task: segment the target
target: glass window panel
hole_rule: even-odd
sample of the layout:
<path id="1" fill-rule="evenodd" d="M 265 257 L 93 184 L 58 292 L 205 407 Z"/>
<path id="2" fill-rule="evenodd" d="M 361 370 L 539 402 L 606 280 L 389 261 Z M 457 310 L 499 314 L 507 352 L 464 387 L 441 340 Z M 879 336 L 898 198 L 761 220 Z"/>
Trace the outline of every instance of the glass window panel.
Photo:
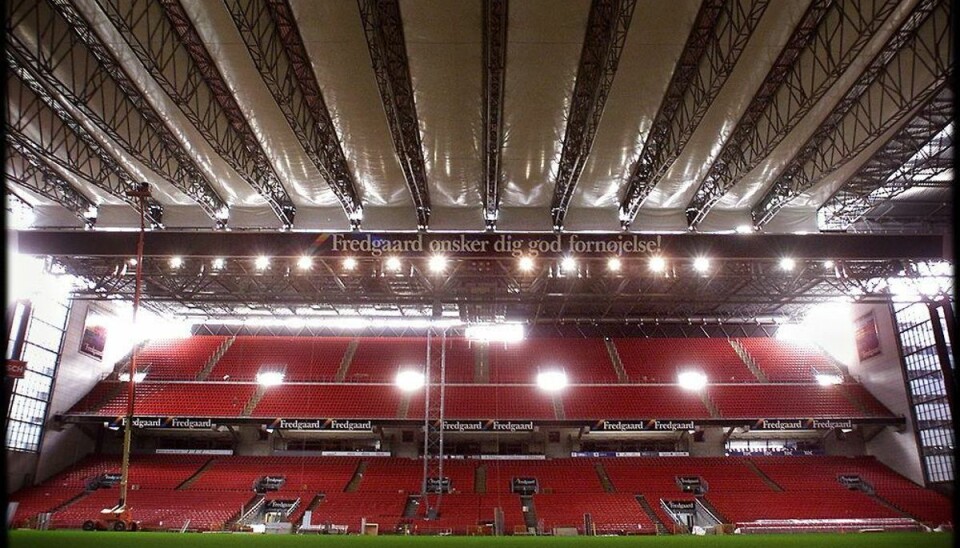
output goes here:
<path id="1" fill-rule="evenodd" d="M 53 375 L 56 365 L 57 355 L 55 352 L 39 347 L 28 341 L 24 346 L 23 358 L 27 363 L 27 370 L 33 371 L 47 375 Z"/>
<path id="2" fill-rule="evenodd" d="M 29 325 L 26 338 L 34 344 L 54 352 L 59 351 L 59 347 L 63 332 L 59 327 L 55 327 L 42 321 L 32 320 Z"/>

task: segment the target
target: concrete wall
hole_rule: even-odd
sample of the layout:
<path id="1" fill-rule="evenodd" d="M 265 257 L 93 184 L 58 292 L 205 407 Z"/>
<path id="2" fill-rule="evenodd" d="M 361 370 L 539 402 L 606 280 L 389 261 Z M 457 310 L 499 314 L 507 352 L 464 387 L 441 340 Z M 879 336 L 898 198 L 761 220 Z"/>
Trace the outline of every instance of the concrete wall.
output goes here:
<path id="1" fill-rule="evenodd" d="M 92 452 L 96 441 L 74 425 L 59 426 L 52 421 L 52 417 L 65 412 L 90 391 L 99 380 L 113 369 L 114 363 L 127 352 L 123 341 L 119 341 L 108 334 L 103 359 L 99 360 L 79 352 L 81 336 L 88 315 L 115 316 L 120 313 L 114 303 L 92 303 L 85 301 L 75 301 L 70 312 L 64 344 L 48 410 L 46 428 L 41 445 L 40 456 L 36 468 L 36 481 L 43 481 Z"/>
<path id="2" fill-rule="evenodd" d="M 850 373 L 862 383 L 867 390 L 894 413 L 907 419 L 903 429 L 888 427 L 865 443 L 866 454 L 874 456 L 889 467 L 918 484 L 924 484 L 919 452 L 912 417 L 912 410 L 908 400 L 894 322 L 888 305 L 856 305 L 852 316 L 854 320 L 872 311 L 876 320 L 880 344 L 880 354 L 861 361 L 857 359 L 849 367 Z"/>

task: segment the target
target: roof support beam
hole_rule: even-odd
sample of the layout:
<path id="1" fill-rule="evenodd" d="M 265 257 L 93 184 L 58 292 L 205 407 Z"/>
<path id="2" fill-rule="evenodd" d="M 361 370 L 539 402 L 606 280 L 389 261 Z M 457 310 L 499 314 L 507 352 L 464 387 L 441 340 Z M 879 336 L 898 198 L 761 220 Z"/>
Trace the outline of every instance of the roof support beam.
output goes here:
<path id="1" fill-rule="evenodd" d="M 249 184 L 260 193 L 280 220 L 284 229 L 292 227 L 296 209 L 235 99 L 178 0 L 162 0 L 158 2 L 121 2 L 117 0 L 96 0 L 99 6 L 149 73 L 220 156 Z"/>
<path id="2" fill-rule="evenodd" d="M 952 71 L 950 0 L 921 0 L 902 25 L 847 92 L 751 211 L 755 227 L 760 228 L 771 220 L 785 205 L 874 143 L 883 133 L 899 124 L 914 109 L 938 93 L 946 83 Z"/>
<path id="3" fill-rule="evenodd" d="M 592 147 L 595 134 L 601 118 L 606 100 L 613 82 L 632 17 L 636 0 L 593 0 L 589 16 L 570 108 L 556 180 L 551 211 L 554 230 L 562 230 L 566 213 L 575 188 Z"/>
<path id="4" fill-rule="evenodd" d="M 621 202 L 619 217 L 624 230 L 633 223 L 643 203 L 681 153 L 734 68 L 744 48 L 768 5 L 769 0 L 754 0 L 747 2 L 736 0 L 704 0 L 639 156 L 626 182 L 627 189 Z"/>
<path id="5" fill-rule="evenodd" d="M 14 75 L 8 82 L 8 90 L 11 94 L 8 105 L 7 136 L 9 144 L 24 157 L 40 160 L 80 177 L 138 210 L 139 206 L 137 200 L 126 195 L 126 191 L 138 183 L 106 150 L 74 116 L 29 74 L 16 60 L 14 54 L 8 51 L 7 62 Z M 162 228 L 162 205 L 152 198 L 147 201 L 146 217 L 154 228 Z M 28 132 L 32 127 L 34 138 L 27 138 Z"/>
<path id="6" fill-rule="evenodd" d="M 22 155 L 8 137 L 5 167 L 7 180 L 35 193 L 52 200 L 72 213 L 88 227 L 93 227 L 96 221 L 96 207 L 91 201 L 29 150 Z"/>
<path id="7" fill-rule="evenodd" d="M 227 206 L 205 178 L 200 169 L 165 125 L 161 118 L 74 8 L 67 4 L 58 4 L 54 1 L 54 10 L 46 2 L 23 2 L 13 7 L 13 18 L 18 23 L 8 34 L 8 51 L 15 55 L 21 67 L 33 67 L 30 75 L 20 71 L 21 79 L 33 87 L 33 82 L 40 84 L 66 102 L 103 136 L 161 176 L 172 185 L 196 201 L 207 215 L 220 227 L 227 218 Z M 53 67 L 69 66 L 72 72 L 62 81 L 55 79 Z M 17 28 L 21 25 L 29 29 L 36 40 L 24 41 L 19 38 Z"/>
<path id="8" fill-rule="evenodd" d="M 427 230 L 431 209 L 421 138 L 404 38 L 400 8 L 397 0 L 358 0 L 359 10 L 378 87 L 396 153 L 416 210 L 418 229 Z"/>
<path id="9" fill-rule="evenodd" d="M 880 203 L 894 197 L 915 186 L 925 186 L 926 182 L 952 168 L 953 128 L 949 128 L 953 118 L 953 92 L 945 87 L 942 92 L 924 105 L 915 117 L 908 122 L 843 185 L 819 210 L 820 229 L 831 229 L 844 230 Z"/>
<path id="10" fill-rule="evenodd" d="M 503 107 L 505 80 L 508 10 L 508 0 L 484 0 L 483 11 L 483 104 L 484 138 L 483 151 L 484 179 L 482 185 L 484 219 L 488 229 L 494 228 L 499 215 L 499 210 L 501 171 L 501 158 L 503 142 Z"/>
<path id="11" fill-rule="evenodd" d="M 694 230 L 722 197 L 745 175 L 762 162 L 825 95 L 849 67 L 899 3 L 895 0 L 876 1 L 872 0 L 814 0 L 784 47 L 701 183 L 687 207 L 686 215 L 689 227 Z"/>
<path id="12" fill-rule="evenodd" d="M 341 142 L 326 105 L 292 12 L 287 0 L 226 0 L 226 4 L 238 29 L 263 80 L 307 155 L 322 175 L 340 202 L 352 226 L 358 229 L 362 216 L 362 208 L 355 181 L 341 147 Z"/>

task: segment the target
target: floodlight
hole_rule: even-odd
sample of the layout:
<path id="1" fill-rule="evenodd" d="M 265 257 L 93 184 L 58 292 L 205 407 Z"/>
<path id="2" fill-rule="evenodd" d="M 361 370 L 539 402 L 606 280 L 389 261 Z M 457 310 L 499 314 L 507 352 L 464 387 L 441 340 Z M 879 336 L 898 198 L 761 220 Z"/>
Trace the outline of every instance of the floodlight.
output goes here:
<path id="1" fill-rule="evenodd" d="M 219 257 L 214 259 L 213 258 L 212 265 L 213 269 L 218 270 L 222 270 L 225 266 L 225 259 Z"/>
<path id="2" fill-rule="evenodd" d="M 518 264 L 519 269 L 524 272 L 530 272 L 534 267 L 534 259 L 528 256 L 520 257 Z"/>
<path id="3" fill-rule="evenodd" d="M 516 342 L 524 339 L 524 332 L 522 324 L 514 323 L 505 323 L 503 324 L 481 324 L 468 326 L 465 331 L 465 336 L 469 339 L 486 341 L 509 342 Z"/>
<path id="4" fill-rule="evenodd" d="M 396 271 L 400 270 L 402 265 L 401 260 L 397 257 L 393 256 L 386 259 L 386 268 L 389 270 Z"/>
<path id="5" fill-rule="evenodd" d="M 170 259 L 170 266 L 173 268 L 180 268 L 183 264 L 183 260 L 180 256 L 175 256 Z"/>
<path id="6" fill-rule="evenodd" d="M 835 263 L 831 260 L 825 260 L 823 263 L 823 267 L 826 268 L 833 268 Z"/>
<path id="7" fill-rule="evenodd" d="M 735 231 L 739 234 L 752 234 L 755 230 L 752 225 L 744 224 L 745 225 L 740 225 L 735 228 Z"/>
<path id="8" fill-rule="evenodd" d="M 352 257 L 348 257 L 343 260 L 343 268 L 346 270 L 354 270 L 357 265 L 357 260 Z"/>
<path id="9" fill-rule="evenodd" d="M 432 272 L 437 273 L 443 272 L 445 269 L 447 264 L 447 260 L 444 256 L 440 255 L 433 255 L 429 260 L 429 268 Z"/>
<path id="10" fill-rule="evenodd" d="M 659 256 L 654 256 L 650 258 L 649 265 L 650 270 L 657 272 L 661 272 L 665 270 L 666 266 L 666 261 L 663 257 Z"/>
<path id="11" fill-rule="evenodd" d="M 402 391 L 411 392 L 419 389 L 425 384 L 425 378 L 422 372 L 412 370 L 406 370 L 398 373 L 396 377 L 396 384 Z"/>
<path id="12" fill-rule="evenodd" d="M 702 373 L 695 371 L 687 371 L 679 374 L 678 377 L 678 382 L 681 387 L 688 390 L 700 390 L 707 384 L 707 377 Z"/>
<path id="13" fill-rule="evenodd" d="M 542 372 L 537 375 L 537 383 L 540 388 L 548 392 L 558 392 L 567 386 L 568 382 L 566 374 L 560 371 L 545 371 L 547 372 Z"/>
<path id="14" fill-rule="evenodd" d="M 801 342 L 805 342 L 809 340 L 809 334 L 804 326 L 796 324 L 783 324 L 778 326 L 775 337 L 780 340 Z"/>
<path id="15" fill-rule="evenodd" d="M 138 372 L 134 374 L 134 379 L 135 383 L 142 382 L 146 376 L 146 372 Z M 127 382 L 131 379 L 129 373 L 123 373 L 119 375 L 119 380 L 123 382 Z"/>
<path id="16" fill-rule="evenodd" d="M 709 268 L 709 260 L 704 257 L 696 257 L 693 264 L 694 269 L 700 272 L 706 272 Z"/>
<path id="17" fill-rule="evenodd" d="M 305 255 L 298 258 L 298 267 L 302 270 L 308 270 L 312 268 L 312 257 Z"/>
<path id="18" fill-rule="evenodd" d="M 622 261 L 617 257 L 613 257 L 608 259 L 607 266 L 610 271 L 616 272 L 620 270 L 622 266 Z"/>
<path id="19" fill-rule="evenodd" d="M 838 375 L 832 374 L 816 374 L 815 377 L 818 383 L 822 386 L 838 385 L 842 383 L 842 377 Z"/>
<path id="20" fill-rule="evenodd" d="M 787 271 L 792 271 L 796 265 L 796 263 L 794 259 L 786 257 L 780 259 L 779 266 L 782 270 Z"/>
<path id="21" fill-rule="evenodd" d="M 138 260 L 135 258 L 131 258 L 127 261 L 129 266 L 134 267 L 138 264 Z"/>
<path id="22" fill-rule="evenodd" d="M 267 371 L 265 372 L 261 372 L 257 374 L 256 379 L 259 384 L 263 386 L 273 386 L 282 384 L 285 374 L 278 371 Z"/>
<path id="23" fill-rule="evenodd" d="M 270 261 L 269 257 L 261 255 L 255 259 L 255 265 L 258 270 L 262 270 L 266 269 L 269 265 Z"/>
<path id="24" fill-rule="evenodd" d="M 575 270 L 577 265 L 574 258 L 569 256 L 563 258 L 561 262 L 561 268 L 563 272 L 571 272 Z"/>

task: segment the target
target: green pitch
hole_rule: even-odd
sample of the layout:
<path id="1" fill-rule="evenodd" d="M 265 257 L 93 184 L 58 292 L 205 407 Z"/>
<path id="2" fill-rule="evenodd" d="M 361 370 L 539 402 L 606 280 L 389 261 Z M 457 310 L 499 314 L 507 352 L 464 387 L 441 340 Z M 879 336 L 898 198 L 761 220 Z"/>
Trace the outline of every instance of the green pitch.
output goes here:
<path id="1" fill-rule="evenodd" d="M 953 535 L 948 533 L 876 533 L 718 536 L 574 537 L 561 538 L 543 537 L 417 537 L 387 536 L 373 537 L 306 535 L 278 535 L 171 533 L 136 533 L 16 530 L 9 533 L 10 545 L 14 547 L 63 548 L 105 548 L 135 546 L 139 548 L 205 547 L 241 548 L 250 547 L 378 547 L 416 548 L 421 546 L 494 548 L 515 547 L 523 548 L 556 547 L 584 548 L 647 547 L 695 547 L 699 548 L 718 547 L 821 547 L 866 548 L 904 547 L 919 548 L 952 546 Z"/>

